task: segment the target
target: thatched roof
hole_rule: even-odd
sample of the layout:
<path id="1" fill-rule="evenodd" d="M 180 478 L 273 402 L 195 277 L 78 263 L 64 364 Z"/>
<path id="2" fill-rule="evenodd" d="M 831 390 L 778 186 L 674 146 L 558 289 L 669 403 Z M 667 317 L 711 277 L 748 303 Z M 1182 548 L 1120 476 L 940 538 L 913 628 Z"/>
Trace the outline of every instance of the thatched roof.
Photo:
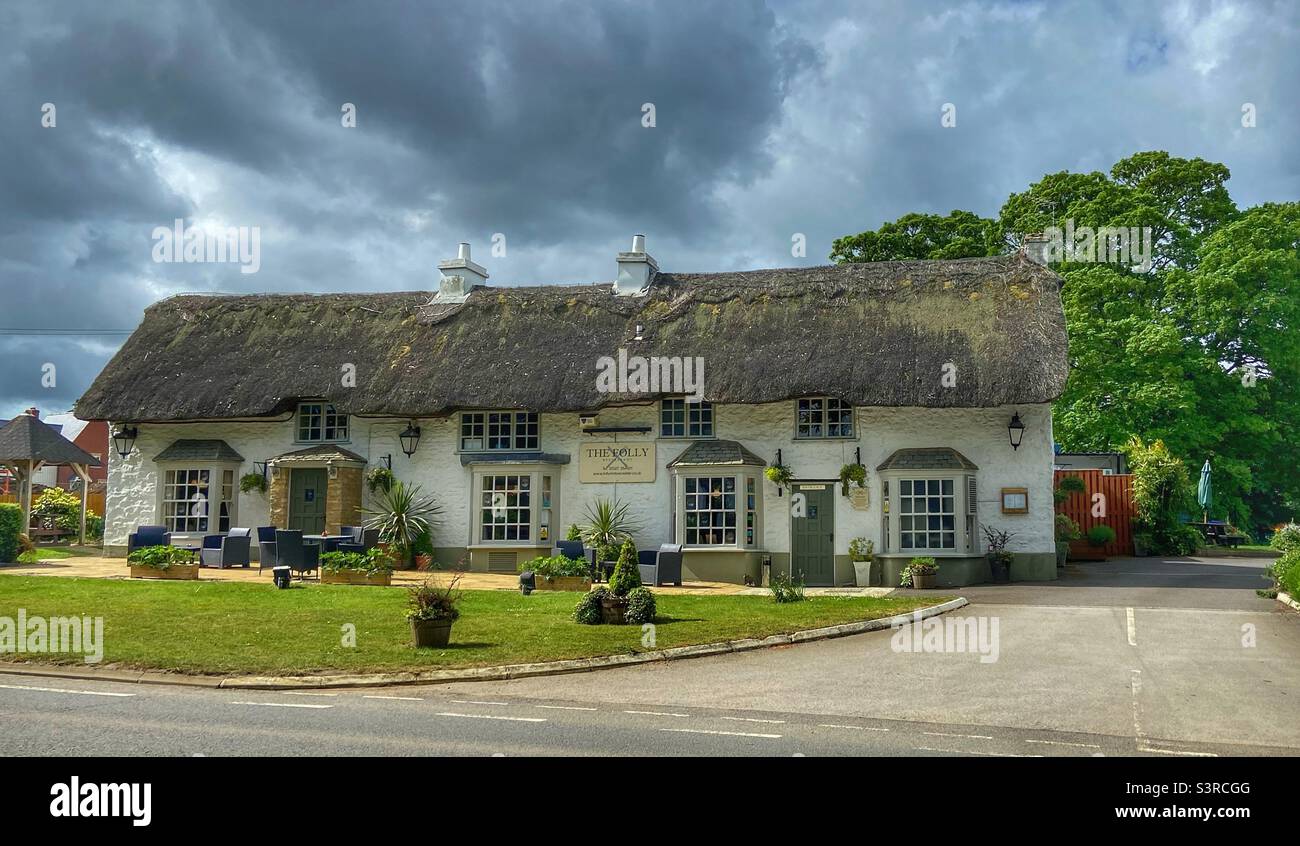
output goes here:
<path id="1" fill-rule="evenodd" d="M 79 464 L 98 466 L 100 462 L 60 434 L 56 429 L 28 414 L 20 414 L 0 428 L 0 462 L 39 461 L 50 465 Z"/>
<path id="2" fill-rule="evenodd" d="M 1018 255 L 978 259 L 896 262 L 706 274 L 658 273 L 647 296 L 614 296 L 610 284 L 475 288 L 464 304 L 438 305 L 429 293 L 219 296 L 183 295 L 158 302 L 76 406 L 78 417 L 126 422 L 259 417 L 288 413 L 300 398 L 324 398 L 350 414 L 405 417 L 442 415 L 461 408 L 515 408 L 549 412 L 595 410 L 607 404 L 655 398 L 597 392 L 598 360 L 625 348 L 633 356 L 701 356 L 704 360 L 704 399 L 727 403 L 764 403 L 824 393 L 863 406 L 985 407 L 1050 401 L 1062 393 L 1067 373 L 1065 327 L 1056 275 Z M 955 388 L 941 384 L 945 363 L 955 366 Z M 356 365 L 356 387 L 342 386 L 346 365 Z"/>

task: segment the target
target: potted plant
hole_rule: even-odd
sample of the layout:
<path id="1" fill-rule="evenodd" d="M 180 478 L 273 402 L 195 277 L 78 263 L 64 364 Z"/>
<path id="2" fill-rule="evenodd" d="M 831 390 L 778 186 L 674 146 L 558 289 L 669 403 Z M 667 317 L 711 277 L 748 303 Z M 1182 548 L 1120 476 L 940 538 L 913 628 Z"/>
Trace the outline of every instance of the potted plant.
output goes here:
<path id="1" fill-rule="evenodd" d="M 987 547 L 987 557 L 990 565 L 991 573 L 994 582 L 1006 583 L 1010 581 L 1010 569 L 1013 556 L 1007 548 L 1010 540 L 1016 534 L 983 526 L 982 529 L 986 539 Z"/>
<path id="2" fill-rule="evenodd" d="M 1085 535 L 1090 546 L 1097 548 L 1103 547 L 1115 541 L 1116 535 L 1115 531 L 1110 527 L 1104 524 L 1100 524 L 1090 528 Z"/>
<path id="3" fill-rule="evenodd" d="M 457 588 L 461 576 L 457 575 L 445 587 L 427 579 L 423 584 L 408 589 L 408 602 L 406 616 L 410 624 L 413 643 L 416 648 L 443 647 L 448 646 L 452 625 L 460 613 L 457 606 L 463 594 Z"/>
<path id="4" fill-rule="evenodd" d="M 334 551 L 325 553 L 320 556 L 321 580 L 323 584 L 342 584 L 384 586 L 390 586 L 393 566 L 391 557 L 377 547 L 363 553 Z"/>
<path id="5" fill-rule="evenodd" d="M 378 465 L 369 470 L 366 475 L 366 481 L 367 487 L 371 494 L 375 494 L 381 490 L 387 492 L 392 488 L 395 478 L 391 470 L 387 467 L 383 465 Z"/>
<path id="6" fill-rule="evenodd" d="M 632 539 L 626 539 L 623 544 L 614 571 L 609 580 L 608 594 L 601 598 L 601 612 L 603 622 L 607 624 L 624 624 L 628 607 L 628 596 L 633 590 L 642 587 L 639 570 L 637 551 Z"/>
<path id="7" fill-rule="evenodd" d="M 267 478 L 261 473 L 250 472 L 243 475 L 240 478 L 239 486 L 242 493 L 247 493 L 255 491 L 266 493 L 268 486 Z"/>
<path id="8" fill-rule="evenodd" d="M 190 551 L 173 546 L 159 545 L 133 550 L 128 557 L 131 577 L 136 578 L 175 580 L 195 580 L 199 578 L 199 564 L 191 563 L 193 557 Z"/>
<path id="9" fill-rule="evenodd" d="M 938 566 L 934 558 L 926 556 L 927 557 L 914 557 L 902 571 L 900 582 L 900 586 L 905 587 L 909 586 L 915 589 L 931 589 L 935 587 Z"/>
<path id="10" fill-rule="evenodd" d="M 569 526 L 567 531 L 565 540 L 572 542 L 583 540 L 582 532 L 579 526 L 575 523 Z"/>
<path id="11" fill-rule="evenodd" d="M 788 465 L 774 463 L 765 468 L 764 474 L 767 479 L 779 488 L 789 487 L 792 479 L 792 471 Z"/>
<path id="12" fill-rule="evenodd" d="M 1058 513 L 1055 517 L 1055 538 L 1056 564 L 1058 568 L 1063 568 L 1067 561 L 1071 542 L 1080 539 L 1081 533 L 1078 524 L 1066 514 Z"/>
<path id="13" fill-rule="evenodd" d="M 1054 501 L 1058 504 L 1062 503 L 1075 493 L 1085 493 L 1087 489 L 1086 484 L 1082 478 L 1078 476 L 1069 475 L 1063 476 L 1053 492 Z"/>
<path id="14" fill-rule="evenodd" d="M 615 561 L 619 553 L 620 546 L 631 537 L 632 532 L 636 530 L 637 524 L 630 514 L 630 506 L 617 500 L 596 499 L 586 510 L 587 524 L 580 530 L 582 542 L 596 550 L 596 561 L 600 572 L 604 571 L 606 563 Z"/>
<path id="15" fill-rule="evenodd" d="M 562 555 L 537 557 L 518 566 L 519 573 L 530 571 L 534 574 L 535 590 L 570 591 L 589 591 L 591 586 L 590 566 L 586 560 L 575 559 Z"/>
<path id="16" fill-rule="evenodd" d="M 426 531 L 420 534 L 412 545 L 412 550 L 416 571 L 427 572 L 433 567 L 434 555 L 434 549 L 430 532 Z"/>
<path id="17" fill-rule="evenodd" d="M 377 494 L 375 507 L 361 510 L 370 517 L 365 525 L 379 530 L 379 542 L 390 546 L 397 561 L 408 568 L 414 565 L 415 545 L 421 534 L 431 533 L 431 528 L 441 510 L 431 496 L 421 496 L 419 485 L 408 485 L 396 480 L 388 490 L 381 489 Z"/>
<path id="18" fill-rule="evenodd" d="M 850 486 L 855 486 L 860 489 L 866 487 L 867 472 L 865 466 L 859 463 L 850 463 L 842 466 L 840 473 L 840 478 L 843 496 L 849 496 Z"/>
<path id="19" fill-rule="evenodd" d="M 851 540 L 849 547 L 849 556 L 853 564 L 855 575 L 855 584 L 859 587 L 869 587 L 872 583 L 872 570 L 874 559 L 874 542 L 860 537 Z"/>

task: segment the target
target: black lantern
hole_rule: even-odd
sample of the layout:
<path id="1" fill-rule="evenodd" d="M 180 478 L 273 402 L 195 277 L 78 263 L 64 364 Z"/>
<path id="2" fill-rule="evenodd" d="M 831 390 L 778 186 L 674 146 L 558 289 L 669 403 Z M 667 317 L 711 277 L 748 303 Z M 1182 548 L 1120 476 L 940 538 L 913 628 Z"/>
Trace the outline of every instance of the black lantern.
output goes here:
<path id="1" fill-rule="evenodd" d="M 114 447 L 120 457 L 124 459 L 128 457 L 132 451 L 137 437 L 137 430 L 133 427 L 120 427 L 112 436 Z"/>
<path id="2" fill-rule="evenodd" d="M 405 430 L 398 435 L 402 450 L 409 458 L 417 449 L 421 433 L 420 427 L 409 424 Z"/>
<path id="3" fill-rule="evenodd" d="M 1010 442 L 1015 451 L 1021 444 L 1025 427 L 1016 411 L 1008 426 L 1008 431 Z"/>

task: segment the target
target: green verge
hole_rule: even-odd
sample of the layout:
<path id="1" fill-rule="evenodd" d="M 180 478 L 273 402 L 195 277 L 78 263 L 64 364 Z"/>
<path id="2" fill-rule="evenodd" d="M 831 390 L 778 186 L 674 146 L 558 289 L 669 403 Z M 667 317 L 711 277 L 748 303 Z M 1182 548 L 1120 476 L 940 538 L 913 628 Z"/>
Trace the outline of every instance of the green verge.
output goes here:
<path id="1" fill-rule="evenodd" d="M 305 674 L 324 671 L 412 671 L 525 663 L 629 653 L 771 635 L 900 614 L 946 601 L 950 596 L 891 598 L 821 596 L 781 606 L 762 596 L 709 596 L 660 594 L 654 646 L 643 646 L 640 626 L 585 626 L 569 617 L 580 594 L 568 592 L 537 592 L 527 597 L 512 591 L 465 591 L 449 648 L 415 650 L 404 615 L 406 591 L 371 587 L 307 585 L 279 591 L 271 585 L 224 582 L 151 582 L 0 575 L 0 616 L 15 617 L 20 607 L 31 616 L 98 616 L 104 618 L 104 665 L 205 674 Z M 0 659 L 82 664 L 81 655 L 2 655 Z M 345 628 L 355 626 L 355 646 L 344 646 Z"/>

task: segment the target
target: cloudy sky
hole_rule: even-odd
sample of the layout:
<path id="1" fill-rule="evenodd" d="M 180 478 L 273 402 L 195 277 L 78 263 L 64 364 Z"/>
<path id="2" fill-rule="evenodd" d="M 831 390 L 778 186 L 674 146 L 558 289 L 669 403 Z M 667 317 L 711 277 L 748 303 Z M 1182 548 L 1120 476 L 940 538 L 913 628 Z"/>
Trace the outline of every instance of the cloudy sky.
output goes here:
<path id="1" fill-rule="evenodd" d="M 664 270 L 699 271 L 825 263 L 832 240 L 914 211 L 995 213 L 1006 197 L 1052 171 L 1102 169 L 1140 149 L 1223 162 L 1233 171 L 1229 187 L 1239 206 L 1300 198 L 1296 83 L 1300 78 L 1300 15 L 1294 2 L 848 2 L 844 0 L 686 0 L 666 2 L 282 2 L 277 0 L 165 3 L 0 0 L 0 415 L 7 418 L 34 404 L 48 413 L 69 409 L 152 302 L 178 292 L 345 291 L 437 288 L 437 264 L 466 239 L 498 285 L 611 280 L 616 253 L 639 231 Z M 256 226 L 261 235 L 259 272 L 242 274 L 238 264 L 155 263 L 152 232 L 180 218 L 196 227 Z M 1258 125 L 1242 128 L 1242 104 L 1254 103 Z M 944 103 L 956 106 L 956 127 L 940 125 Z M 806 237 L 807 257 L 790 255 L 796 233 Z M 343 126 L 344 103 L 355 105 L 355 126 Z M 654 127 L 645 126 L 644 104 L 653 104 Z M 490 254 L 494 235 L 506 254 Z"/>

